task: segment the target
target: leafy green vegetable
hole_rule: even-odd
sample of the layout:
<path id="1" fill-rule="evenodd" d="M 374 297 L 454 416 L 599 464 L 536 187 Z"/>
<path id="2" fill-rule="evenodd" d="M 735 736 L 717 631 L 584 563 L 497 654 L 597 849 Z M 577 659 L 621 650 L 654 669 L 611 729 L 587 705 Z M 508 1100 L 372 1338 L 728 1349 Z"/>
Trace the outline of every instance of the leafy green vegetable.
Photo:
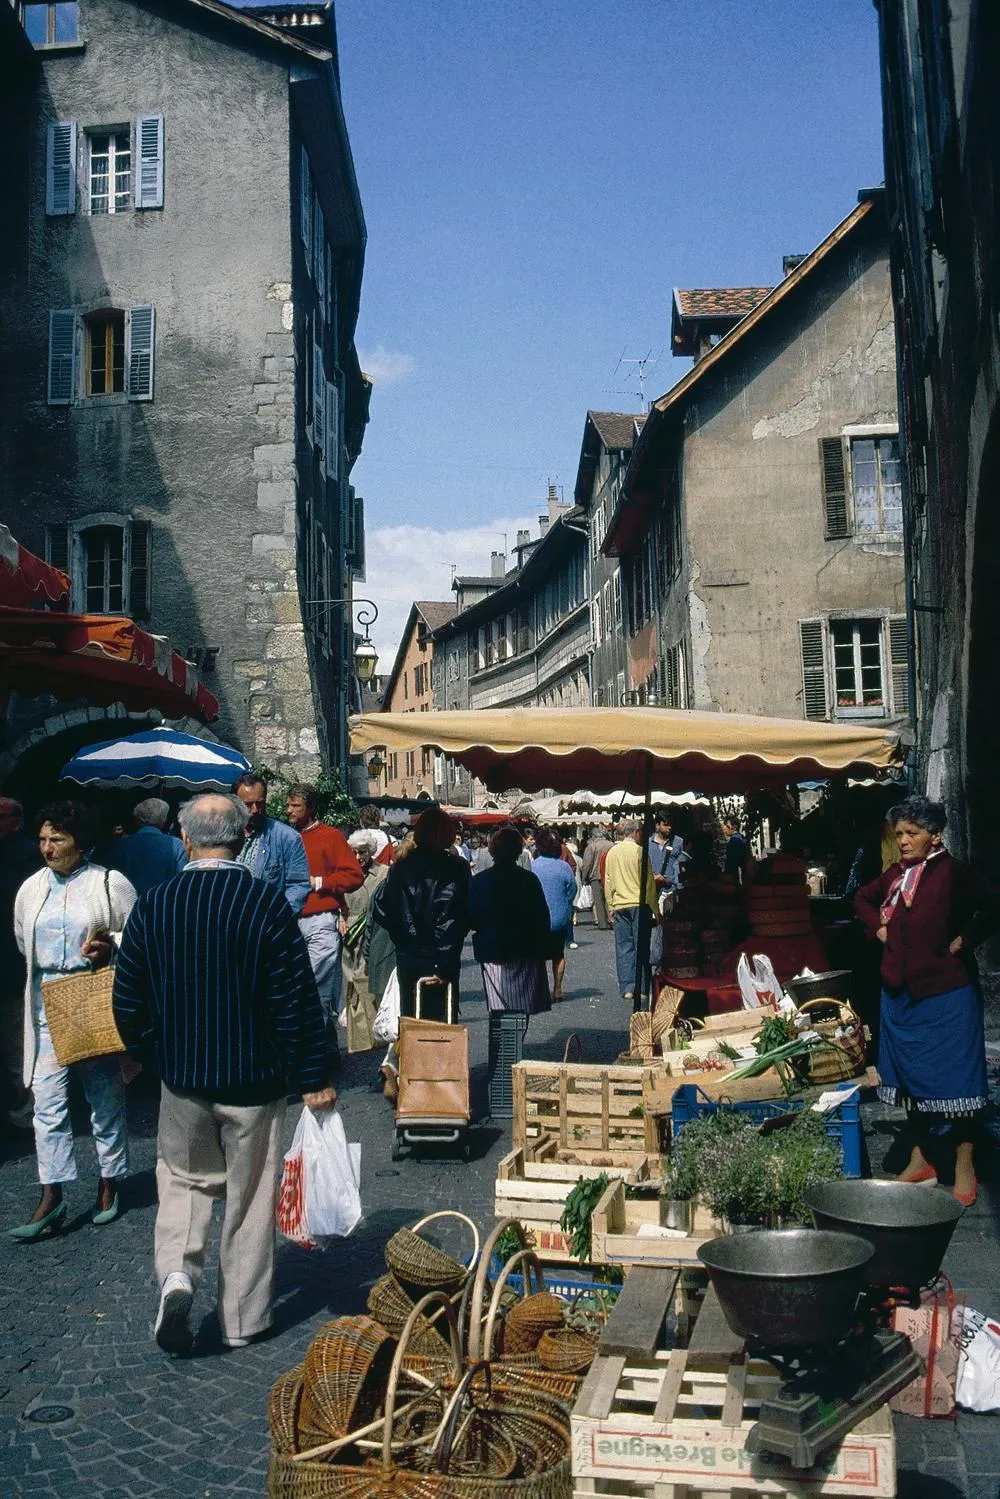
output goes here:
<path id="1" fill-rule="evenodd" d="M 580 1179 L 567 1196 L 560 1222 L 561 1229 L 569 1237 L 571 1254 L 582 1263 L 589 1261 L 592 1247 L 592 1229 L 591 1220 L 593 1211 L 609 1183 L 609 1178 L 605 1172 L 592 1179 Z"/>

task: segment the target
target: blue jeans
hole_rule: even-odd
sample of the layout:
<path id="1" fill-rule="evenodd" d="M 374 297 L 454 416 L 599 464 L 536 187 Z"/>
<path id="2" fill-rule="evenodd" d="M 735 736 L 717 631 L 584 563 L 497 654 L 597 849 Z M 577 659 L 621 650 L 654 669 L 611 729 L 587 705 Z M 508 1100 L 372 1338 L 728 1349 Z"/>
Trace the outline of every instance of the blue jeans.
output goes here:
<path id="1" fill-rule="evenodd" d="M 649 953 L 652 924 L 652 914 L 647 906 L 617 909 L 613 914 L 613 923 L 617 977 L 623 997 L 635 994 L 637 958 L 640 965 L 638 993 L 649 995 L 651 982 Z"/>

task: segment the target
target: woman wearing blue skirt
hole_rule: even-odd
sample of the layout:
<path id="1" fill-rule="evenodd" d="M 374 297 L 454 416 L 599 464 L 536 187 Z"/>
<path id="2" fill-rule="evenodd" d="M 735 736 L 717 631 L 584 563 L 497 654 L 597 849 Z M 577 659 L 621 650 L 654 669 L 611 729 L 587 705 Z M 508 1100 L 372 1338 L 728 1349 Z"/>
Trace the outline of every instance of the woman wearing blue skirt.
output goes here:
<path id="1" fill-rule="evenodd" d="M 854 908 L 869 934 L 883 944 L 878 1096 L 884 1102 L 904 1105 L 909 1115 L 912 1146 L 910 1161 L 898 1179 L 914 1183 L 937 1178 L 943 1149 L 954 1156 L 954 1196 L 967 1207 L 977 1200 L 973 1153 L 979 1119 L 987 1103 L 983 1008 L 974 955 L 975 946 L 998 929 L 996 892 L 944 849 L 942 837 L 946 819 L 942 805 L 915 795 L 891 809 L 888 816 L 896 836 L 901 860 L 857 893 Z"/>

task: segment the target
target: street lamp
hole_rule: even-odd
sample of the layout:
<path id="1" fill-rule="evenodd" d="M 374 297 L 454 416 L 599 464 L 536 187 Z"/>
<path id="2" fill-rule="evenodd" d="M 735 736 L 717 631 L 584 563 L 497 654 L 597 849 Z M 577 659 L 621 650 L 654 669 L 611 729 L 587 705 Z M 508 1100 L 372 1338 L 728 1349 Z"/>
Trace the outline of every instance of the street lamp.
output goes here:
<path id="1" fill-rule="evenodd" d="M 350 605 L 358 608 L 357 624 L 364 629 L 364 636 L 357 646 L 354 654 L 355 670 L 357 679 L 364 687 L 370 683 L 374 675 L 378 661 L 378 654 L 370 638 L 370 629 L 378 618 L 378 606 L 369 598 L 322 598 L 305 601 L 305 607 L 333 607 Z"/>
<path id="2" fill-rule="evenodd" d="M 368 761 L 367 768 L 369 778 L 378 784 L 386 767 L 386 761 L 379 751 L 375 750 Z"/>

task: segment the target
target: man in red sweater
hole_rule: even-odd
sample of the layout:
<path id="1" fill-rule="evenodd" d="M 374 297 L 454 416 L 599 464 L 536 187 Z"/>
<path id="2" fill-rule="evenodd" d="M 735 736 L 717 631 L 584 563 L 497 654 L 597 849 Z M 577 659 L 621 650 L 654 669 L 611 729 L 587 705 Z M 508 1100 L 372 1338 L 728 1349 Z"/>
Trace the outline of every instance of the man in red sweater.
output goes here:
<path id="1" fill-rule="evenodd" d="M 327 1024 L 327 1036 L 331 1053 L 337 1049 L 335 1025 L 342 998 L 341 936 L 338 923 L 340 915 L 346 912 L 345 894 L 363 885 L 364 874 L 353 851 L 341 832 L 317 819 L 317 790 L 308 784 L 296 784 L 289 790 L 287 801 L 287 820 L 302 837 L 309 869 L 311 889 L 299 915 L 299 926 L 306 943 Z"/>

